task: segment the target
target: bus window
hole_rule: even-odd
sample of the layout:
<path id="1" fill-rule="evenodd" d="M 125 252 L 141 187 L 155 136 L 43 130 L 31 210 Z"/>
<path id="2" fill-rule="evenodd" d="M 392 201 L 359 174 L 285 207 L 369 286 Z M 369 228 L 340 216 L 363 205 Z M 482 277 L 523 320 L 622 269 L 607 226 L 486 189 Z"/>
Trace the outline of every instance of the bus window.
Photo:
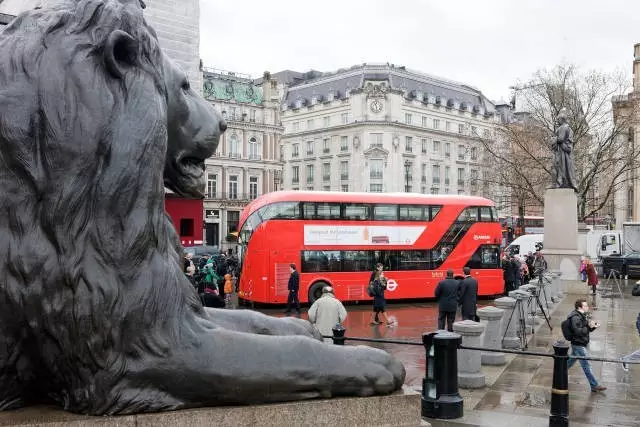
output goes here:
<path id="1" fill-rule="evenodd" d="M 420 205 L 400 205 L 399 212 L 400 210 L 400 221 L 429 221 L 429 207 Z"/>
<path id="2" fill-rule="evenodd" d="M 343 204 L 343 212 L 342 219 L 347 220 L 367 220 L 371 218 L 371 208 L 369 205 L 359 204 Z"/>
<path id="3" fill-rule="evenodd" d="M 500 261 L 499 259 L 500 249 L 499 245 L 481 245 L 475 252 L 467 263 L 466 266 L 472 269 L 495 269 L 500 268 Z"/>
<path id="4" fill-rule="evenodd" d="M 461 222 L 465 223 L 472 222 L 476 222 L 478 219 L 478 208 L 476 207 L 468 207 L 470 208 L 465 208 L 458 217 L 457 222 Z"/>
<path id="5" fill-rule="evenodd" d="M 324 272 L 337 272 L 342 271 L 341 262 L 341 255 L 340 251 L 302 251 L 301 262 L 301 273 Z"/>
<path id="6" fill-rule="evenodd" d="M 349 272 L 368 271 L 372 271 L 373 261 L 373 255 L 372 251 L 343 251 L 342 254 L 343 259 L 342 266 L 342 271 Z"/>
<path id="7" fill-rule="evenodd" d="M 317 203 L 316 219 L 340 219 L 340 203 Z"/>
<path id="8" fill-rule="evenodd" d="M 279 203 L 274 203 L 263 207 L 258 211 L 263 222 L 272 219 L 299 219 L 300 215 L 299 202 L 281 202 Z"/>
<path id="9" fill-rule="evenodd" d="M 430 209 L 431 213 L 430 216 L 430 220 L 433 221 L 441 209 L 442 206 L 431 206 Z"/>
<path id="10" fill-rule="evenodd" d="M 398 205 L 374 205 L 374 220 L 397 221 L 398 219 Z"/>
<path id="11" fill-rule="evenodd" d="M 430 270 L 430 250 L 411 250 L 409 251 L 398 251 L 398 270 L 404 271 L 409 270 Z"/>
<path id="12" fill-rule="evenodd" d="M 480 207 L 480 221 L 483 222 L 493 222 L 492 217 L 491 208 L 489 207 Z"/>
<path id="13" fill-rule="evenodd" d="M 492 218 L 493 222 L 499 222 L 498 212 L 497 211 L 495 207 L 490 207 L 492 215 Z"/>

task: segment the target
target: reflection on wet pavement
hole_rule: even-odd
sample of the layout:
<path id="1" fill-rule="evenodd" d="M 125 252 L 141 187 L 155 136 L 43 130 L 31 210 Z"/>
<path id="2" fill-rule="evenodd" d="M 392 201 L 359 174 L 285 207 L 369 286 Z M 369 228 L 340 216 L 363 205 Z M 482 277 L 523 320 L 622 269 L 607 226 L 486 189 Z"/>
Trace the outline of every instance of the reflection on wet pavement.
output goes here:
<path id="1" fill-rule="evenodd" d="M 547 425 L 550 407 L 553 364 L 553 358 L 514 355 L 507 357 L 507 365 L 500 367 L 482 366 L 487 378 L 487 385 L 483 390 L 460 390 L 465 402 L 465 414 L 475 413 L 475 425 L 501 425 L 508 419 L 521 415 L 524 425 Z M 592 369 L 601 384 L 609 388 L 603 393 L 592 393 L 580 366 L 576 364 L 569 372 L 570 412 L 571 425 L 611 426 L 640 426 L 640 365 L 631 366 L 630 372 L 625 372 L 619 364 L 591 362 Z M 551 318 L 552 332 L 544 322 L 529 341 L 528 351 L 553 353 L 552 343 L 562 338 L 560 324 L 573 309 L 574 300 L 586 296 L 592 309 L 593 318 L 599 320 L 602 326 L 591 334 L 590 355 L 597 357 L 617 358 L 640 348 L 640 338 L 635 327 L 636 318 L 640 309 L 640 298 L 631 297 L 631 286 L 627 286 L 624 298 L 601 298 L 600 293 L 594 298 L 586 295 L 569 295 L 552 311 Z M 349 314 L 345 324 L 348 336 L 410 340 L 420 341 L 422 333 L 435 330 L 437 323 L 437 306 L 433 303 L 416 303 L 412 304 L 388 304 L 388 311 L 391 318 L 397 321 L 396 327 L 370 326 L 371 307 L 359 305 L 346 306 Z M 406 385 L 420 387 L 424 375 L 425 357 L 423 347 L 375 343 L 370 345 L 388 351 L 404 362 L 407 372 Z M 280 311 L 271 310 L 261 310 L 272 315 L 281 316 Z M 480 305 L 489 305 L 492 301 L 484 300 Z"/>

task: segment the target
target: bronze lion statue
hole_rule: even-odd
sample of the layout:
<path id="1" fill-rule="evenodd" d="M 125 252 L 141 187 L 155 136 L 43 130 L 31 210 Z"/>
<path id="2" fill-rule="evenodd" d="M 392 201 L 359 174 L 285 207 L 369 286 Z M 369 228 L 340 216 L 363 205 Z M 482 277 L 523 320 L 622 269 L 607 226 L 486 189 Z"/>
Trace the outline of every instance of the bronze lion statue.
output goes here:
<path id="1" fill-rule="evenodd" d="M 406 375 L 402 364 L 383 351 L 367 347 L 332 346 L 321 343 L 317 331 L 305 320 L 276 319 L 248 310 L 229 311 L 204 309 L 181 267 L 182 248 L 164 208 L 164 186 L 184 196 L 202 197 L 204 186 L 204 160 L 213 154 L 227 124 L 189 85 L 188 77 L 161 52 L 155 33 L 144 20 L 141 0 L 66 0 L 46 8 L 23 13 L 0 33 L 0 411 L 41 402 L 54 402 L 69 411 L 95 415 L 126 414 L 225 404 L 245 404 L 348 395 L 361 396 L 389 393 L 400 388 Z"/>

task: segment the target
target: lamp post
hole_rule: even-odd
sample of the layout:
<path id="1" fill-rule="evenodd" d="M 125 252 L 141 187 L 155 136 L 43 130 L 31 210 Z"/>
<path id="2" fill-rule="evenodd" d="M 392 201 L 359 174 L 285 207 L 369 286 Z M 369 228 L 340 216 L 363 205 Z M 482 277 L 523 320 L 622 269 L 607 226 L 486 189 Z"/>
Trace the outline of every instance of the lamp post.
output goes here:
<path id="1" fill-rule="evenodd" d="M 409 175 L 411 163 L 410 164 L 409 160 L 405 160 L 404 164 L 405 170 L 405 192 L 409 192 L 409 187 L 410 189 L 409 182 Z"/>

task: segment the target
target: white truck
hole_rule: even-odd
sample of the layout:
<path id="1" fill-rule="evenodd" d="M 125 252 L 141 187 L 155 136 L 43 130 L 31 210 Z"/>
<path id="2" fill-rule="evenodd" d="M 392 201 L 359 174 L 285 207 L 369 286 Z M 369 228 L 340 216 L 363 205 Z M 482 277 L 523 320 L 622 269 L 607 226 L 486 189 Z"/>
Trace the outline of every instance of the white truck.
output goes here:
<path id="1" fill-rule="evenodd" d="M 599 249 L 599 258 L 601 259 L 604 277 L 608 276 L 609 270 L 615 270 L 619 272 L 624 276 L 637 278 L 640 277 L 640 223 L 630 223 L 623 223 L 621 231 L 615 230 L 604 233 L 601 237 Z"/>

